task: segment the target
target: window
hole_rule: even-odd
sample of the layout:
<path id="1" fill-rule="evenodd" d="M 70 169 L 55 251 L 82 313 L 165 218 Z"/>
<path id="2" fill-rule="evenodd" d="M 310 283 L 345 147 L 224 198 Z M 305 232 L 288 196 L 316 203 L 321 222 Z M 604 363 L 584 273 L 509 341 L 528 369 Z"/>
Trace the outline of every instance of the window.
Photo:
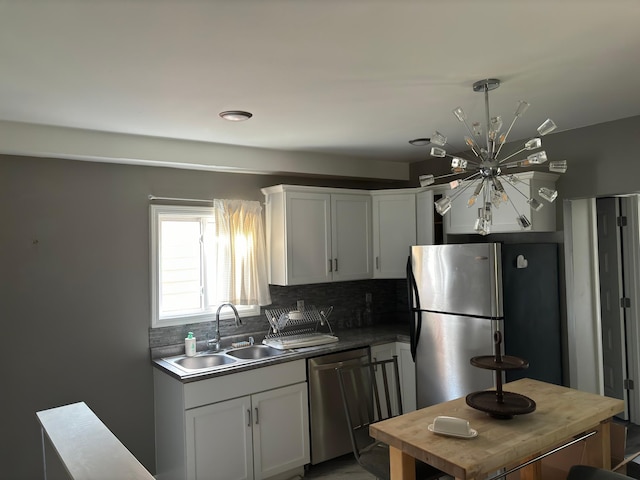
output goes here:
<path id="1" fill-rule="evenodd" d="M 213 208 L 172 206 L 153 206 L 151 208 L 151 270 L 152 298 L 152 327 L 170 326 L 211 320 L 219 304 L 233 300 L 223 297 L 228 293 L 230 279 L 236 277 L 227 273 L 234 262 L 225 234 L 228 229 L 217 224 L 216 219 L 220 219 Z M 260 311 L 258 304 L 252 305 L 235 305 L 241 316 L 259 315 Z M 246 243 L 247 239 L 236 239 L 236 243 Z M 220 314 L 224 317 L 230 314 L 224 309 Z M 234 253 L 241 249 L 233 249 Z"/>

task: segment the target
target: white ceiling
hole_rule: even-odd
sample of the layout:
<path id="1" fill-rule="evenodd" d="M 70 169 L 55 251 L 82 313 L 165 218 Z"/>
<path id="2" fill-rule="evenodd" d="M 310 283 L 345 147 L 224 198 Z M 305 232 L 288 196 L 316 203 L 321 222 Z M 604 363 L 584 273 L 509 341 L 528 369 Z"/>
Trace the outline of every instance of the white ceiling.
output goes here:
<path id="1" fill-rule="evenodd" d="M 534 136 L 536 127 L 550 116 L 562 131 L 640 114 L 640 1 L 636 0 L 386 0 L 0 0 L 0 120 L 232 145 L 335 154 L 392 162 L 413 162 L 427 158 L 428 149 L 410 146 L 408 140 L 441 131 L 458 147 L 466 131 L 450 112 L 461 105 L 472 120 L 484 121 L 484 95 L 472 92 L 473 81 L 494 76 L 502 81 L 501 87 L 490 94 L 491 114 L 501 114 L 508 124 L 519 99 L 527 100 L 532 106 L 511 133 L 510 140 Z M 249 122 L 231 123 L 218 118 L 218 112 L 231 109 L 248 110 L 255 115 Z"/>

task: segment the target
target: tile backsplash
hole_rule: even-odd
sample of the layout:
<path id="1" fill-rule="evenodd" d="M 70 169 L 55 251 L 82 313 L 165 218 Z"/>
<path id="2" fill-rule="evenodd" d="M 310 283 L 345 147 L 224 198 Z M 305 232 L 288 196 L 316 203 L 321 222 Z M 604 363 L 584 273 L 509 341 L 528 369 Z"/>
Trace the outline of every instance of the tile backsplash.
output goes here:
<path id="1" fill-rule="evenodd" d="M 270 290 L 273 303 L 265 308 L 295 307 L 298 300 L 304 300 L 306 309 L 314 306 L 318 308 L 333 306 L 329 321 L 334 331 L 365 326 L 369 322 L 375 325 L 399 322 L 408 323 L 408 307 L 406 279 L 393 280 L 368 280 L 282 287 L 271 285 Z M 198 340 L 199 347 L 206 339 L 206 334 L 213 334 L 215 330 L 215 321 L 210 322 L 149 329 L 149 347 L 153 348 L 184 344 L 187 332 L 192 331 Z M 242 326 L 236 327 L 232 319 L 220 320 L 220 332 L 222 337 L 237 336 L 244 340 L 248 334 L 264 334 L 268 332 L 269 325 L 262 307 L 260 316 L 244 317 Z M 367 309 L 367 294 L 371 296 L 370 309 Z"/>

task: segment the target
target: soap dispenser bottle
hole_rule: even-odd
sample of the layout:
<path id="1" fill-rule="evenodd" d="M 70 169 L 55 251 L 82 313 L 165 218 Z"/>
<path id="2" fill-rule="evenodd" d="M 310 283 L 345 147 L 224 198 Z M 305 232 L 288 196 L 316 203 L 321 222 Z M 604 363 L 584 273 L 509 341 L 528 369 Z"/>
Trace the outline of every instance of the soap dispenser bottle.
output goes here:
<path id="1" fill-rule="evenodd" d="M 196 352 L 196 339 L 193 335 L 193 332 L 188 332 L 188 334 L 186 338 L 185 339 L 185 354 L 190 357 L 195 356 Z"/>

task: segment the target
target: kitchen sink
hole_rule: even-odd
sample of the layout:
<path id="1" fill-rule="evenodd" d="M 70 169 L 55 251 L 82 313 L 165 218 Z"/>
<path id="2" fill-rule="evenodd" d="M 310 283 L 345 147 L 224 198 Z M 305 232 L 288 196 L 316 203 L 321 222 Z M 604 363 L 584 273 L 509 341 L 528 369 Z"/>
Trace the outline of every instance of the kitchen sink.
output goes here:
<path id="1" fill-rule="evenodd" d="M 173 362 L 178 366 L 184 369 L 193 370 L 204 369 L 235 363 L 236 359 L 227 356 L 222 354 L 208 354 L 204 355 L 200 355 L 192 357 L 183 357 L 178 359 Z"/>
<path id="2" fill-rule="evenodd" d="M 239 365 L 284 354 L 285 351 L 265 345 L 250 345 L 252 346 L 243 347 L 217 352 L 204 352 L 192 357 L 188 357 L 183 355 L 163 358 L 163 360 L 188 373 L 196 372 L 201 373 L 208 370 L 215 370 L 230 365 Z"/>
<path id="3" fill-rule="evenodd" d="M 284 353 L 284 351 L 265 345 L 253 345 L 250 346 L 228 351 L 225 353 L 228 355 L 239 359 L 248 360 L 261 359 L 276 356 Z"/>

